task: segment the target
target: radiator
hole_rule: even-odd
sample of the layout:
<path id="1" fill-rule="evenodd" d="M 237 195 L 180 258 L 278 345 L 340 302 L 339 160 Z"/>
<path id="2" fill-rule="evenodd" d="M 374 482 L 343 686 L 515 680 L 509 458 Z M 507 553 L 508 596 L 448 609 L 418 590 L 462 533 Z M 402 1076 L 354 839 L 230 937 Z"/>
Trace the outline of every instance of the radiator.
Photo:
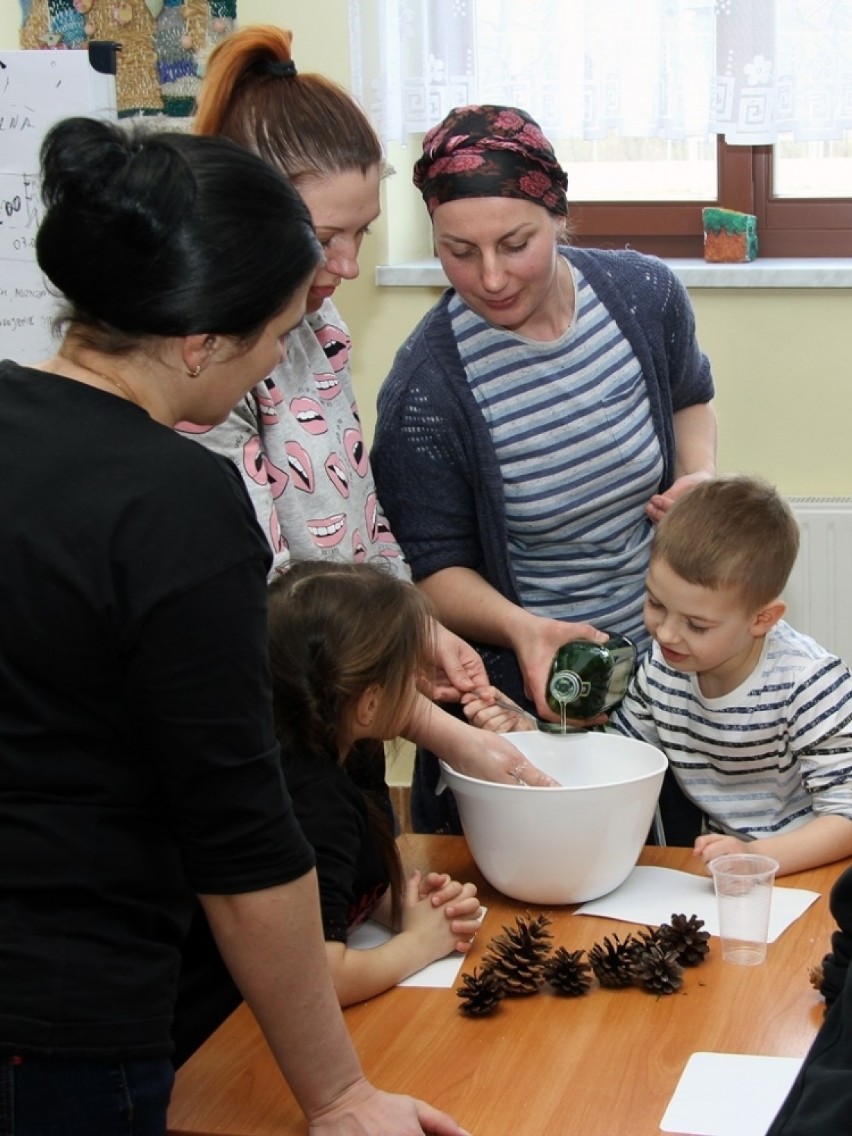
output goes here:
<path id="1" fill-rule="evenodd" d="M 787 606 L 786 619 L 792 626 L 808 634 L 852 665 L 852 497 L 790 497 L 789 501 L 800 527 L 800 551 L 784 595 Z"/>

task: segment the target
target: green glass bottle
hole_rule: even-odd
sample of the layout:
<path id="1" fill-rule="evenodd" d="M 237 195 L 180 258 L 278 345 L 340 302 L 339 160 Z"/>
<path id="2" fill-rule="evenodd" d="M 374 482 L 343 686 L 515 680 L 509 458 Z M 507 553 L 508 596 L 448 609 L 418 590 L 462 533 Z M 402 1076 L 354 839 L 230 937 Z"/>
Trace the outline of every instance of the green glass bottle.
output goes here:
<path id="1" fill-rule="evenodd" d="M 608 711 L 618 704 L 625 695 L 635 665 L 637 652 L 631 640 L 618 634 L 611 634 L 608 640 L 601 644 L 582 639 L 574 640 L 563 645 L 554 656 L 548 679 L 547 704 L 561 717 L 563 725 L 569 719 L 588 720 Z M 557 724 L 553 725 L 557 732 L 561 727 Z"/>

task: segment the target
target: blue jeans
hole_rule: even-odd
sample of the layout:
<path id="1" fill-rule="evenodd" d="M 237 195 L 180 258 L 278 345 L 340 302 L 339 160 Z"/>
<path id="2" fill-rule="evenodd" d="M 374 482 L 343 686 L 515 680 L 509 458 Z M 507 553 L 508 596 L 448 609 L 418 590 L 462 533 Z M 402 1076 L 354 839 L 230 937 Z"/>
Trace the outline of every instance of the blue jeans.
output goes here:
<path id="1" fill-rule="evenodd" d="M 0 1058 L 0 1136 L 166 1136 L 166 1114 L 174 1077 L 171 1061 L 167 1058 L 123 1062 L 26 1056 Z"/>

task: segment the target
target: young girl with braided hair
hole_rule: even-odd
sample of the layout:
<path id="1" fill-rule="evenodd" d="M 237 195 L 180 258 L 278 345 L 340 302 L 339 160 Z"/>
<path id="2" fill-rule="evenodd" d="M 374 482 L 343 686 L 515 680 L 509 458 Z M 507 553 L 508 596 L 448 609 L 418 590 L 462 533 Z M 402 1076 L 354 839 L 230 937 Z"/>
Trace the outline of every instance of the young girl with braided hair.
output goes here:
<path id="1" fill-rule="evenodd" d="M 315 850 L 327 955 L 338 996 L 344 1006 L 376 995 L 453 950 L 467 951 L 478 926 L 479 905 L 474 884 L 460 884 L 443 874 L 414 872 L 405 880 L 394 836 L 383 763 L 369 743 L 398 737 L 417 703 L 417 680 L 430 655 L 431 606 L 419 590 L 379 564 L 298 561 L 269 586 L 270 661 L 275 719 L 287 783 L 298 821 Z M 349 949 L 347 935 L 368 916 L 398 931 L 388 942 L 368 950 Z"/>

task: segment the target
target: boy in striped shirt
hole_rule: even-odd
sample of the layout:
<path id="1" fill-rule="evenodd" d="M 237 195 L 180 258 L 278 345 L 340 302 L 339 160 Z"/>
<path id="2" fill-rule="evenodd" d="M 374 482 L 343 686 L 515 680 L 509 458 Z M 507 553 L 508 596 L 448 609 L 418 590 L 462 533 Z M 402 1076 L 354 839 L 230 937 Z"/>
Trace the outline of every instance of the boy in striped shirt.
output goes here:
<path id="1" fill-rule="evenodd" d="M 647 578 L 643 619 L 654 641 L 610 723 L 619 732 L 648 741 L 664 751 L 683 790 L 706 814 L 705 830 L 696 840 L 694 851 L 706 864 L 717 855 L 748 850 L 773 856 L 783 875 L 852 855 L 852 676 L 847 664 L 783 621 L 783 592 L 798 551 L 798 526 L 787 504 L 771 486 L 751 477 L 735 476 L 707 480 L 676 501 L 655 532 Z"/>
<path id="2" fill-rule="evenodd" d="M 706 820 L 693 852 L 706 863 L 718 855 L 749 850 L 776 858 L 782 875 L 852 856 L 852 673 L 843 661 L 782 620 L 786 607 L 781 597 L 798 552 L 798 528 L 792 512 L 774 488 L 752 477 L 730 476 L 703 481 L 674 503 L 655 531 L 646 583 L 644 621 L 653 641 L 621 705 L 612 714 L 609 727 L 662 749 L 683 791 L 703 810 Z M 518 725 L 494 714 L 488 695 L 466 708 L 475 724 L 501 729 Z"/>

